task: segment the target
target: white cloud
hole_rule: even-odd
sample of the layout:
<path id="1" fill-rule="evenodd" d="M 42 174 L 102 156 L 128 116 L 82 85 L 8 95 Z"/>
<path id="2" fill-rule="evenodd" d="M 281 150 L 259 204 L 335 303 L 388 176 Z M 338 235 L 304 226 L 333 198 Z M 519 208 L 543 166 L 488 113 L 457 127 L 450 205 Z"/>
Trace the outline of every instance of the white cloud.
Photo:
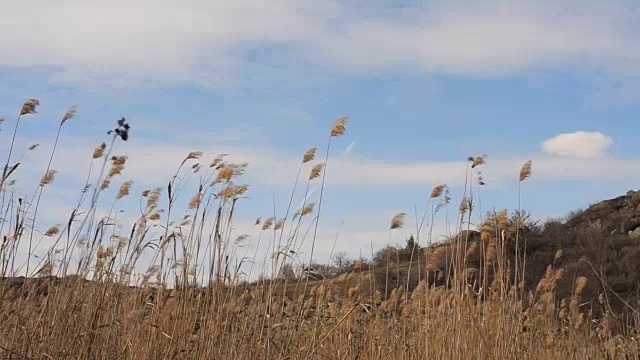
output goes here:
<path id="1" fill-rule="evenodd" d="M 542 150 L 548 153 L 566 157 L 589 158 L 605 157 L 607 151 L 613 140 L 610 136 L 597 132 L 576 131 L 572 133 L 562 133 L 542 142 L 541 146 Z"/>
<path id="2" fill-rule="evenodd" d="M 118 155 L 125 154 L 129 157 L 125 171 L 119 180 L 133 180 L 138 188 L 164 185 L 174 174 L 181 161 L 192 151 L 204 151 L 201 164 L 208 164 L 217 154 L 228 153 L 228 160 L 236 162 L 248 162 L 249 166 L 243 180 L 266 194 L 275 191 L 291 191 L 304 150 L 300 149 L 299 156 L 281 152 L 268 146 L 260 146 L 257 152 L 255 142 L 244 145 L 237 143 L 227 145 L 223 144 L 213 146 L 207 141 L 189 140 L 178 137 L 172 141 L 159 144 L 141 139 L 125 143 L 119 142 L 114 153 Z M 551 154 L 537 153 L 509 158 L 494 158 L 490 153 L 482 172 L 488 187 L 499 187 L 516 179 L 521 165 L 530 158 L 533 162 L 535 177 L 550 180 L 573 179 L 608 180 L 622 180 L 631 177 L 640 177 L 640 158 L 617 158 L 606 155 L 606 150 L 611 141 L 607 136 L 597 133 L 578 132 L 571 134 L 562 134 L 545 142 L 543 149 Z M 452 187 L 463 186 L 465 179 L 466 160 L 448 161 L 426 160 L 408 162 L 404 161 L 384 161 L 345 156 L 342 150 L 336 150 L 330 157 L 327 166 L 326 186 L 331 189 L 384 190 L 409 187 L 429 189 L 441 183 L 445 183 Z M 74 182 L 76 187 L 81 188 L 86 176 L 92 150 L 99 140 L 63 138 L 60 142 L 53 165 L 59 172 L 57 176 Z M 25 158 L 21 170 L 25 177 L 37 180 L 45 169 L 49 154 L 40 147 Z M 312 165 L 323 160 L 317 159 L 304 167 L 301 176 L 304 182 Z M 23 148 L 36 141 L 20 139 L 19 148 Z M 64 161 L 79 156 L 85 160 L 73 161 Z M 194 175 L 191 180 L 196 181 L 200 175 Z M 310 190 L 314 188 L 319 184 L 311 184 Z"/>
<path id="3" fill-rule="evenodd" d="M 219 86 L 238 80 L 247 73 L 252 80 L 256 72 L 271 73 L 295 67 L 313 65 L 353 71 L 367 71 L 409 66 L 425 71 L 480 76 L 503 75 L 542 68 L 570 65 L 574 68 L 589 66 L 612 72 L 638 73 L 640 52 L 635 45 L 637 36 L 628 24 L 638 16 L 638 10 L 618 3 L 595 6 L 576 1 L 560 5 L 556 2 L 508 2 L 498 1 L 471 4 L 466 1 L 436 5 L 417 2 L 409 9 L 394 9 L 385 1 L 376 1 L 358 9 L 339 1 L 308 1 L 280 0 L 262 3 L 245 0 L 231 2 L 195 0 L 176 1 L 120 0 L 107 2 L 72 0 L 55 3 L 44 0 L 32 0 L 28 12 L 21 4 L 8 2 L 0 6 L 0 47 L 7 50 L 0 54 L 0 65 L 16 67 L 41 67 L 49 69 L 53 79 L 73 83 L 103 81 L 117 84 L 122 78 L 166 82 L 187 82 L 210 86 Z M 254 54 L 260 54 L 268 64 L 266 68 L 255 61 Z"/>

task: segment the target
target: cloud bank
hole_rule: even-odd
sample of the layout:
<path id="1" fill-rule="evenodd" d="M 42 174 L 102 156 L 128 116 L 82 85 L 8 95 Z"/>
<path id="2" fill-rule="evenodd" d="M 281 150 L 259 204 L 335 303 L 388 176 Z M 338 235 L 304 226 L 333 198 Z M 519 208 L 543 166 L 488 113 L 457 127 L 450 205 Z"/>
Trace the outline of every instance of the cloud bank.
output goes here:
<path id="1" fill-rule="evenodd" d="M 632 24 L 640 15 L 637 7 L 621 2 L 598 5 L 575 1 L 563 2 L 490 1 L 481 3 L 458 1 L 437 5 L 415 0 L 402 7 L 380 0 L 363 5 L 340 1 L 278 0 L 264 3 L 242 0 L 232 2 L 196 0 L 175 1 L 119 0 L 107 2 L 72 0 L 54 3 L 46 0 L 32 0 L 26 12 L 22 4 L 9 2 L 0 6 L 0 47 L 7 50 L 0 54 L 0 66 L 47 69 L 53 80 L 74 83 L 143 81 L 196 84 L 209 87 L 223 86 L 254 78 L 257 73 L 274 72 L 279 76 L 283 69 L 311 67 L 347 71 L 355 73 L 410 68 L 424 72 L 484 77 L 509 75 L 552 67 L 596 68 L 615 75 L 640 76 L 640 50 L 635 46 L 638 33 Z"/>

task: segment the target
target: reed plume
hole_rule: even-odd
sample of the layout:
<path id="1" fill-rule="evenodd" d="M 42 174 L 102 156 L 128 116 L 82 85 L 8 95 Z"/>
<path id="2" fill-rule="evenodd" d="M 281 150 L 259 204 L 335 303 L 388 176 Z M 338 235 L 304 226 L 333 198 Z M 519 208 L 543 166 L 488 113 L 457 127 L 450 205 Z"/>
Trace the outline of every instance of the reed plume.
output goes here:
<path id="1" fill-rule="evenodd" d="M 21 109 L 20 113 L 21 117 L 23 115 L 33 114 L 37 113 L 37 108 L 40 104 L 39 100 L 37 99 L 31 98 L 33 99 L 28 99 L 23 105 Z"/>
<path id="2" fill-rule="evenodd" d="M 185 160 L 195 159 L 199 159 L 203 154 L 203 152 L 201 151 L 193 151 L 195 152 L 190 152 L 187 156 Z"/>
<path id="3" fill-rule="evenodd" d="M 76 115 L 77 109 L 77 105 L 74 105 L 70 107 L 64 115 L 63 117 L 60 125 L 62 125 L 69 120 L 73 119 Z"/>
<path id="4" fill-rule="evenodd" d="M 52 183 L 57 172 L 57 170 L 49 169 L 42 177 L 39 184 L 41 187 Z"/>
<path id="5" fill-rule="evenodd" d="M 191 198 L 188 205 L 189 209 L 194 209 L 199 206 L 202 194 L 199 192 L 195 194 L 191 197 Z"/>
<path id="6" fill-rule="evenodd" d="M 317 147 L 312 147 L 304 153 L 302 163 L 306 163 L 315 159 L 315 155 L 317 150 Z"/>
<path id="7" fill-rule="evenodd" d="M 390 225 L 390 229 L 398 229 L 403 227 L 405 222 L 406 213 L 402 212 L 397 214 L 392 217 Z"/>
<path id="8" fill-rule="evenodd" d="M 131 186 L 132 186 L 133 182 L 134 181 L 129 180 L 124 182 L 123 182 L 120 188 L 116 197 L 116 199 L 120 199 L 128 195 L 129 195 Z"/>
<path id="9" fill-rule="evenodd" d="M 344 134 L 346 130 L 346 124 L 348 120 L 348 116 L 343 116 L 337 120 L 331 130 L 331 137 L 336 137 L 344 135 Z"/>
<path id="10" fill-rule="evenodd" d="M 280 218 L 282 219 L 277 220 L 276 224 L 275 222 L 274 230 L 278 230 L 282 228 L 284 226 L 285 222 L 285 218 Z"/>
<path id="11" fill-rule="evenodd" d="M 322 163 L 318 163 L 320 164 L 317 164 L 311 169 L 309 177 L 309 180 L 312 180 L 319 177 L 323 168 L 324 164 Z"/>
<path id="12" fill-rule="evenodd" d="M 262 230 L 266 230 L 270 228 L 273 224 L 274 222 L 274 218 L 272 217 L 265 219 L 262 228 Z"/>
<path id="13" fill-rule="evenodd" d="M 51 226 L 45 231 L 44 235 L 48 237 L 53 236 L 59 233 L 59 227 L 57 226 Z"/>
<path id="14" fill-rule="evenodd" d="M 305 216 L 313 212 L 314 207 L 315 205 L 315 203 L 309 203 L 305 205 L 300 212 L 301 217 L 302 216 Z"/>
<path id="15" fill-rule="evenodd" d="M 521 182 L 525 180 L 531 176 L 532 172 L 532 160 L 529 160 L 523 164 L 520 170 L 519 175 L 519 181 Z"/>
<path id="16" fill-rule="evenodd" d="M 430 198 L 436 198 L 442 195 L 443 192 L 447 186 L 446 184 L 441 184 L 434 187 L 430 195 Z"/>
<path id="17" fill-rule="evenodd" d="M 97 159 L 102 157 L 106 148 L 107 144 L 103 142 L 103 143 L 96 147 L 93 152 L 92 157 L 93 159 Z"/>
<path id="18" fill-rule="evenodd" d="M 482 155 L 480 156 L 474 157 L 470 157 L 469 159 L 472 163 L 471 168 L 474 168 L 478 166 L 483 165 L 486 163 L 486 155 Z"/>

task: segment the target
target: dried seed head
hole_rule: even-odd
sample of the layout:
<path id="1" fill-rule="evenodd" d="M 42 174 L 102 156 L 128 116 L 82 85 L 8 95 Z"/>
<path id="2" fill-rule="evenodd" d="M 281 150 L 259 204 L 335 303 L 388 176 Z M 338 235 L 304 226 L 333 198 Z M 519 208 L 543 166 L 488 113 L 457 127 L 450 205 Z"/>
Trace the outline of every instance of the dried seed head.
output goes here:
<path id="1" fill-rule="evenodd" d="M 529 160 L 521 167 L 519 175 L 519 181 L 521 182 L 525 180 L 531 176 L 532 172 L 532 160 Z"/>
<path id="2" fill-rule="evenodd" d="M 191 218 L 190 220 L 191 215 L 187 214 L 183 217 L 183 220 L 180 225 L 180 226 L 184 226 L 190 224 L 191 222 Z"/>
<path id="3" fill-rule="evenodd" d="M 247 234 L 244 234 L 237 236 L 235 240 L 234 239 L 235 244 L 240 244 L 246 241 L 249 237 L 249 235 Z"/>
<path id="4" fill-rule="evenodd" d="M 230 180 L 233 175 L 233 168 L 230 166 L 223 166 L 219 171 L 215 180 L 214 183 L 217 183 L 225 181 L 230 181 Z"/>
<path id="5" fill-rule="evenodd" d="M 312 213 L 315 205 L 314 203 L 311 203 L 307 204 L 301 209 L 300 214 L 302 216 L 308 215 L 308 214 Z"/>
<path id="6" fill-rule="evenodd" d="M 487 155 L 481 155 L 483 156 L 474 157 L 470 157 L 472 163 L 471 168 L 474 168 L 478 166 L 483 165 L 487 162 L 485 160 L 486 156 Z"/>
<path id="7" fill-rule="evenodd" d="M 196 152 L 191 152 L 187 155 L 186 160 L 195 159 L 199 159 L 203 154 L 203 152 L 201 151 L 194 151 Z"/>
<path id="8" fill-rule="evenodd" d="M 104 259 L 112 256 L 113 254 L 113 248 L 111 247 L 106 247 L 102 245 L 101 244 L 97 252 L 97 258 L 100 259 Z"/>
<path id="9" fill-rule="evenodd" d="M 148 217 L 148 219 L 152 221 L 159 220 L 160 218 L 160 213 L 156 211 L 153 211 Z"/>
<path id="10" fill-rule="evenodd" d="M 317 150 L 317 148 L 315 147 L 313 147 L 308 150 L 307 150 L 303 156 L 303 160 L 302 163 L 306 163 L 313 160 L 315 158 L 315 154 Z"/>
<path id="11" fill-rule="evenodd" d="M 331 137 L 335 137 L 342 136 L 345 132 L 346 128 L 345 126 L 348 119 L 348 116 L 343 116 L 336 121 L 332 129 L 331 130 Z"/>
<path id="12" fill-rule="evenodd" d="M 430 198 L 436 198 L 442 195 L 443 192 L 447 186 L 446 184 L 441 184 L 434 187 L 430 195 Z"/>
<path id="13" fill-rule="evenodd" d="M 312 180 L 318 177 L 319 177 L 324 165 L 323 163 L 318 163 L 320 164 L 317 164 L 311 169 L 309 177 L 309 180 Z"/>
<path id="14" fill-rule="evenodd" d="M 189 203 L 189 209 L 194 209 L 199 206 L 202 194 L 199 192 L 195 194 L 194 194 L 190 200 Z"/>
<path id="15" fill-rule="evenodd" d="M 450 190 L 447 188 L 445 188 L 444 195 L 442 199 L 442 203 L 443 205 L 447 205 L 449 204 L 451 199 L 450 194 Z M 472 204 L 472 202 L 473 201 L 469 200 L 469 203 Z"/>
<path id="16" fill-rule="evenodd" d="M 262 228 L 262 230 L 266 230 L 270 228 L 273 225 L 274 219 L 272 216 L 271 218 L 267 218 L 264 222 Z"/>
<path id="17" fill-rule="evenodd" d="M 276 223 L 274 227 L 274 230 L 278 230 L 282 228 L 284 226 L 285 222 L 285 218 L 280 218 Z"/>
<path id="18" fill-rule="evenodd" d="M 575 284 L 574 291 L 574 295 L 578 295 L 577 296 L 581 295 L 583 291 L 586 286 L 587 282 L 587 278 L 583 276 L 581 276 L 576 279 Z"/>
<path id="19" fill-rule="evenodd" d="M 124 165 L 113 165 L 110 169 L 108 175 L 106 176 L 110 178 L 118 175 L 120 175 L 124 169 Z"/>
<path id="20" fill-rule="evenodd" d="M 152 209 L 156 207 L 159 200 L 162 189 L 160 187 L 156 187 L 149 195 L 147 201 L 147 207 L 148 209 Z"/>
<path id="21" fill-rule="evenodd" d="M 115 242 L 116 244 L 116 248 L 120 250 L 124 248 L 127 245 L 128 241 L 127 239 L 121 236 L 115 234 L 111 236 L 111 240 Z"/>
<path id="22" fill-rule="evenodd" d="M 61 120 L 61 125 L 63 124 L 67 121 L 74 118 L 76 114 L 77 109 L 77 105 L 72 105 L 67 111 L 63 117 L 62 122 Z"/>
<path id="23" fill-rule="evenodd" d="M 134 181 L 129 180 L 124 182 L 123 182 L 120 188 L 116 197 L 117 200 L 129 195 L 131 186 L 132 186 L 133 182 Z"/>
<path id="24" fill-rule="evenodd" d="M 508 226 L 509 222 L 508 213 L 508 209 L 504 209 L 499 212 L 495 214 L 495 218 L 494 220 L 496 225 L 501 229 L 506 229 Z"/>
<path id="25" fill-rule="evenodd" d="M 40 181 L 40 186 L 43 186 L 52 183 L 57 172 L 57 170 L 49 169 L 46 174 L 42 176 L 41 180 Z"/>
<path id="26" fill-rule="evenodd" d="M 23 105 L 20 112 L 20 115 L 34 114 L 37 113 L 37 108 L 40 104 L 39 100 L 37 99 L 32 99 L 34 98 L 27 100 Z"/>
<path id="27" fill-rule="evenodd" d="M 406 215 L 407 214 L 402 212 L 397 214 L 393 216 L 391 220 L 390 229 L 398 229 L 403 227 L 404 225 Z"/>
<path id="28" fill-rule="evenodd" d="M 149 195 L 150 191 L 151 190 L 147 189 L 143 191 L 142 190 L 141 196 L 143 197 L 147 197 Z"/>
<path id="29" fill-rule="evenodd" d="M 218 192 L 217 196 L 221 198 L 226 200 L 234 198 L 236 194 L 236 190 L 237 188 L 233 183 L 229 183 L 228 185 L 224 187 L 221 191 Z"/>
<path id="30" fill-rule="evenodd" d="M 460 214 L 464 214 L 470 209 L 468 197 L 464 196 L 461 201 L 459 207 L 459 212 Z"/>
<path id="31" fill-rule="evenodd" d="M 229 155 L 227 154 L 221 154 L 217 156 L 216 156 L 212 162 L 209 166 L 210 168 L 215 167 L 216 167 L 221 164 L 225 156 Z"/>
<path id="32" fill-rule="evenodd" d="M 236 187 L 235 192 L 236 197 L 243 195 L 247 190 L 248 192 L 249 186 L 247 185 L 241 185 Z"/>
<path id="33" fill-rule="evenodd" d="M 478 172 L 478 175 L 477 179 L 478 185 L 483 186 L 486 184 L 484 180 L 484 178 L 481 172 Z"/>
<path id="34" fill-rule="evenodd" d="M 92 157 L 94 159 L 101 158 L 104 154 L 104 152 L 106 148 L 106 142 L 105 144 L 104 142 L 94 149 Z"/>
<path id="35" fill-rule="evenodd" d="M 495 241 L 490 241 L 486 246 L 485 255 L 486 261 L 486 265 L 490 265 L 491 264 L 496 260 L 497 256 L 497 245 Z"/>
<path id="36" fill-rule="evenodd" d="M 44 235 L 49 237 L 55 235 L 59 233 L 59 227 L 57 226 L 51 226 L 45 231 Z"/>
<path id="37" fill-rule="evenodd" d="M 39 144 L 35 143 L 37 144 L 33 144 L 29 146 L 28 150 L 31 151 L 35 149 L 41 145 Z"/>
<path id="38" fill-rule="evenodd" d="M 111 179 L 109 178 L 105 178 L 101 185 L 100 190 L 104 190 L 110 187 Z"/>
<path id="39" fill-rule="evenodd" d="M 242 175 L 248 163 L 239 164 L 229 163 L 223 163 L 218 166 L 218 173 L 216 178 L 213 183 L 214 184 L 231 181 L 232 178 Z"/>
<path id="40" fill-rule="evenodd" d="M 128 158 L 126 155 L 122 155 L 124 156 L 112 156 L 111 160 L 112 162 L 112 166 L 124 166 Z"/>

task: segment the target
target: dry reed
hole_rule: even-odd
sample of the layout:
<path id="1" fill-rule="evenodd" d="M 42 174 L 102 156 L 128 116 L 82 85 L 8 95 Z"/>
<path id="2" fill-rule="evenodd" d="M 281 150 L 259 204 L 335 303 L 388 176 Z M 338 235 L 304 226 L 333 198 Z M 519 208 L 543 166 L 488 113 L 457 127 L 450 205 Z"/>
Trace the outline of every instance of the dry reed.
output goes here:
<path id="1" fill-rule="evenodd" d="M 0 353 L 6 358 L 215 359 L 331 358 L 335 359 L 512 358 L 639 358 L 638 341 L 627 327 L 623 332 L 610 304 L 613 293 L 599 277 L 587 277 L 565 263 L 571 251 L 554 250 L 544 262 L 538 283 L 524 285 L 513 283 L 512 265 L 516 235 L 523 224 L 506 210 L 494 211 L 480 221 L 479 232 L 461 232 L 446 242 L 417 249 L 417 264 L 399 258 L 403 249 L 397 249 L 382 263 L 361 259 L 348 262 L 342 272 L 329 274 L 313 281 L 293 268 L 250 283 L 239 281 L 245 261 L 253 263 L 243 248 L 254 246 L 254 234 L 234 234 L 234 210 L 250 187 L 237 184 L 247 165 L 227 162 L 224 154 L 216 156 L 207 168 L 197 163 L 189 167 L 213 186 L 186 191 L 194 196 L 184 199 L 185 212 L 175 209 L 175 197 L 186 190 L 181 184 L 144 190 L 138 199 L 125 198 L 130 193 L 133 181 L 122 182 L 115 200 L 140 201 L 141 216 L 127 229 L 111 213 L 105 217 L 94 215 L 96 208 L 76 208 L 63 223 L 43 231 L 49 251 L 42 253 L 34 278 L 0 278 Z M 17 218 L 5 227 L 0 248 L 0 269 L 8 276 L 23 233 L 23 199 L 1 210 Z M 92 159 L 102 158 L 109 167 L 94 183 L 107 190 L 114 177 L 126 172 L 127 156 L 110 156 L 113 149 L 104 142 L 93 150 Z M 254 220 L 259 245 L 262 230 L 284 230 L 287 217 L 273 216 Z M 276 256 L 288 265 L 302 262 L 296 246 L 281 248 L 270 242 Z M 434 211 L 450 202 L 449 188 L 443 183 L 433 188 L 428 199 L 442 198 Z M 458 210 L 471 216 L 477 197 L 468 192 L 462 197 Z M 331 137 L 344 136 L 347 117 L 341 117 L 331 127 Z M 20 115 L 35 114 L 39 101 L 33 98 L 23 104 Z M 405 212 L 393 215 L 388 230 L 404 228 Z M 299 221 L 316 210 L 315 203 L 306 203 L 298 210 Z M 311 168 L 308 180 L 319 179 L 327 159 Z M 78 274 L 61 278 L 53 277 L 78 261 Z M 287 243 L 296 245 L 306 237 L 292 227 Z M 147 270 L 137 274 L 141 254 L 152 255 Z M 520 168 L 519 182 L 531 177 L 531 160 Z M 56 171 L 50 169 L 40 180 L 40 186 L 52 184 Z M 315 146 L 303 154 L 302 164 L 315 160 Z M 485 163 L 485 155 L 468 159 L 473 169 Z M 185 161 L 202 159 L 203 153 L 195 150 L 187 155 Z M 76 116 L 74 106 L 64 116 L 61 125 Z M 86 228 L 74 233 L 84 223 L 81 216 L 88 216 Z M 156 221 L 165 216 L 164 224 Z"/>

